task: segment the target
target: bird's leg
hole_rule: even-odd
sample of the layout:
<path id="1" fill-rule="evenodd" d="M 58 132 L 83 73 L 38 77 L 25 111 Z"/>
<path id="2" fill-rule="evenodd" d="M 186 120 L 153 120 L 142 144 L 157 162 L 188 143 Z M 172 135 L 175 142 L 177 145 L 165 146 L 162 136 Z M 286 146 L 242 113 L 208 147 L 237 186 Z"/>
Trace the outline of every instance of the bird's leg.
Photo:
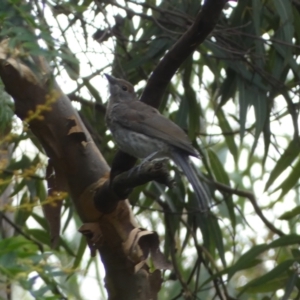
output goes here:
<path id="1" fill-rule="evenodd" d="M 143 164 L 147 162 L 152 160 L 152 159 L 160 152 L 156 151 L 152 153 L 142 160 L 140 164 L 137 166 L 138 170 L 139 173 L 140 171 L 140 170 Z M 128 175 L 128 177 L 130 177 L 135 168 L 131 168 L 133 169 L 129 170 Z M 158 160 L 162 160 L 165 158 L 161 158 Z"/>
<path id="2" fill-rule="evenodd" d="M 141 165 L 146 162 L 149 161 L 150 161 L 160 152 L 156 151 L 152 153 L 142 160 L 141 164 L 139 165 Z"/>

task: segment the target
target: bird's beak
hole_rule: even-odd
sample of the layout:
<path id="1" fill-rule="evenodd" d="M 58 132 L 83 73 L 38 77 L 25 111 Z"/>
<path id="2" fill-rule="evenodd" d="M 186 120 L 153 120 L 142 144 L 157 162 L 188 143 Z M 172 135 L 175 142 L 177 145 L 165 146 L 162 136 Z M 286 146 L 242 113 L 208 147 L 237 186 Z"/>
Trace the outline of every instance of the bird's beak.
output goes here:
<path id="1" fill-rule="evenodd" d="M 117 82 L 116 78 L 112 76 L 105 73 L 104 72 L 105 77 L 106 77 L 110 84 L 116 84 Z"/>

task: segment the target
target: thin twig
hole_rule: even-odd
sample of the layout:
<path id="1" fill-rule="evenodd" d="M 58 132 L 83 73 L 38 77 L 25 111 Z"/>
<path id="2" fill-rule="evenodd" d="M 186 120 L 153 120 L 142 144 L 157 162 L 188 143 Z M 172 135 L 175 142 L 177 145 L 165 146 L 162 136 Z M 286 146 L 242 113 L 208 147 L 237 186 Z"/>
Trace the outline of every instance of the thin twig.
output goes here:
<path id="1" fill-rule="evenodd" d="M 212 185 L 218 190 L 222 192 L 225 192 L 230 194 L 234 194 L 239 196 L 244 197 L 249 199 L 256 213 L 261 219 L 268 228 L 273 232 L 279 235 L 279 236 L 283 236 L 284 234 L 281 230 L 277 229 L 272 223 L 267 220 L 257 203 L 257 202 L 253 193 L 232 188 L 231 187 L 215 181 L 210 179 L 209 180 L 204 177 L 202 177 L 203 180 Z"/>
<path id="2" fill-rule="evenodd" d="M 15 231 L 22 235 L 23 236 L 27 239 L 36 244 L 41 252 L 43 253 L 44 251 L 43 245 L 39 242 L 26 233 L 17 225 L 13 222 L 1 211 L 0 212 L 1 218 L 2 218 L 15 229 Z"/>

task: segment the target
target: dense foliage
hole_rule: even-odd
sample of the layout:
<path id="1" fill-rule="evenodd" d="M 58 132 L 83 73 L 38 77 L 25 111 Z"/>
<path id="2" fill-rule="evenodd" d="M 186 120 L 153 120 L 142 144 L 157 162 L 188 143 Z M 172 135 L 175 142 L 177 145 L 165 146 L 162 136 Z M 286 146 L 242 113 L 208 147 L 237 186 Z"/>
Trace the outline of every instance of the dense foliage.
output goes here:
<path id="1" fill-rule="evenodd" d="M 212 195 L 212 215 L 204 216 L 195 210 L 195 199 L 190 187 L 180 172 L 171 164 L 171 174 L 178 185 L 170 190 L 155 183 L 135 189 L 129 198 L 140 226 L 159 233 L 164 254 L 173 262 L 174 270 L 165 272 L 160 299 L 284 299 L 300 299 L 298 218 L 300 211 L 298 183 L 300 176 L 298 112 L 299 108 L 300 4 L 297 0 L 242 0 L 235 4 L 229 2 L 213 32 L 197 50 L 181 66 L 168 87 L 159 110 L 186 130 L 202 157 L 201 162 L 194 160 L 195 168 Z M 0 39 L 9 38 L 10 47 L 20 47 L 20 54 L 28 66 L 34 70 L 34 62 L 28 59 L 29 55 L 42 56 L 48 60 L 62 89 L 71 99 L 106 160 L 111 163 L 116 150 L 104 121 L 105 107 L 107 96 L 105 79 L 101 76 L 104 71 L 126 79 L 136 85 L 137 91 L 140 95 L 147 80 L 161 59 L 192 23 L 201 6 L 198 0 L 82 1 L 47 0 L 43 1 L 3 0 L 0 5 Z M 20 286 L 37 299 L 62 299 L 63 295 L 69 299 L 91 299 L 81 283 L 82 277 L 96 276 L 95 292 L 104 297 L 103 284 L 104 272 L 99 272 L 98 263 L 89 258 L 84 239 L 74 230 L 81 225 L 69 198 L 63 203 L 62 234 L 57 251 L 51 250 L 47 223 L 41 214 L 40 203 L 48 200 L 44 178 L 47 161 L 38 140 L 32 135 L 26 124 L 13 117 L 13 104 L 1 85 L 0 96 L 0 180 L 1 220 L 0 263 L 2 296 L 12 288 L 13 300 L 20 291 L 15 287 Z"/>

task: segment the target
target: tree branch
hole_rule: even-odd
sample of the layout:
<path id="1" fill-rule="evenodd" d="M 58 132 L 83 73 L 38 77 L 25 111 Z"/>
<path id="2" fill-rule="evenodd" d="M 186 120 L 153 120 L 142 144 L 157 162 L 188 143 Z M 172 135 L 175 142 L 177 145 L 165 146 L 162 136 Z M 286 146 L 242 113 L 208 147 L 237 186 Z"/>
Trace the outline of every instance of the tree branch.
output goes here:
<path id="1" fill-rule="evenodd" d="M 202 179 L 208 183 L 214 185 L 217 190 L 231 194 L 234 194 L 239 196 L 244 197 L 249 199 L 256 213 L 269 229 L 280 236 L 283 236 L 284 234 L 282 231 L 275 227 L 272 223 L 268 221 L 262 212 L 257 202 L 253 193 L 236 189 L 234 189 L 228 186 L 218 182 L 211 180 L 207 180 L 207 179 L 203 177 Z"/>
<path id="2" fill-rule="evenodd" d="M 147 257 L 141 256 L 135 256 L 136 252 L 125 253 L 123 246 L 125 242 L 129 246 L 137 240 L 130 240 L 131 233 L 139 230 L 127 201 L 118 201 L 110 214 L 105 214 L 97 209 L 94 202 L 94 194 L 103 186 L 107 186 L 106 192 L 101 195 L 103 202 L 110 203 L 116 201 L 109 186 L 109 167 L 99 151 L 70 101 L 62 91 L 52 77 L 46 62 L 42 58 L 30 57 L 30 63 L 35 62 L 34 72 L 18 58 L 19 49 L 10 49 L 7 41 L 1 41 L 0 46 L 0 75 L 6 90 L 13 98 L 15 102 L 16 114 L 30 125 L 30 129 L 36 136 L 45 150 L 62 185 L 67 187 L 77 211 L 83 223 L 88 224 L 96 224 L 95 230 L 88 227 L 93 243 L 99 252 L 106 271 L 106 286 L 110 299 L 157 299 L 157 294 L 160 287 L 161 277 L 159 270 L 150 274 L 149 268 L 146 262 Z M 137 244 L 134 249 L 144 253 L 149 253 L 148 249 L 141 251 Z M 148 235 L 151 242 L 151 231 Z M 154 246 L 149 242 L 149 247 Z"/>
<path id="3" fill-rule="evenodd" d="M 224 6 L 229 1 L 225 0 L 206 0 L 201 10 L 198 14 L 194 22 L 191 26 L 173 46 L 160 62 L 154 70 L 147 83 L 140 100 L 154 107 L 158 108 L 160 104 L 163 95 L 169 82 L 180 66 L 195 50 L 207 37 L 211 32 L 215 26 L 218 20 Z M 113 161 L 111 173 L 111 181 L 118 174 L 127 171 L 132 168 L 136 161 L 133 157 L 121 151 L 118 151 Z"/>
<path id="4" fill-rule="evenodd" d="M 198 14 L 193 24 L 173 46 L 156 67 L 149 79 L 140 100 L 154 107 L 159 107 L 161 99 L 171 79 L 181 65 L 197 48 L 207 37 L 211 33 L 217 22 L 224 7 L 228 0 L 206 0 L 201 10 Z"/>

